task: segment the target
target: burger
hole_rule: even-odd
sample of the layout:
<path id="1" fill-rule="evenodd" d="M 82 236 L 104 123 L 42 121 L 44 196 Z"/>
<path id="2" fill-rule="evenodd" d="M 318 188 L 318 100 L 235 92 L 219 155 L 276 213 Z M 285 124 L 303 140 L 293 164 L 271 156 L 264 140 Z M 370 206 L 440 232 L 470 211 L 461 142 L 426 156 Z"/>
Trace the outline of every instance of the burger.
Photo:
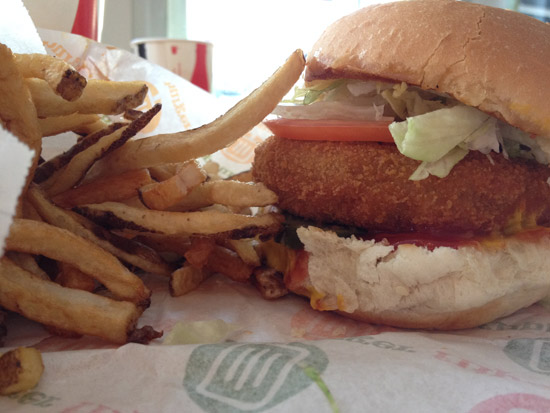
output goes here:
<path id="1" fill-rule="evenodd" d="M 451 0 L 416 0 L 368 6 L 335 22 L 325 30 L 307 57 L 303 84 L 296 86 L 293 96 L 282 102 L 265 122 L 274 134 L 256 149 L 252 175 L 279 195 L 279 207 L 288 215 L 285 233 L 266 255 L 283 274 L 287 288 L 309 298 L 313 309 L 335 311 L 358 320 L 407 328 L 456 329 L 476 327 L 542 300 L 550 291 L 550 26 L 517 12 Z"/>

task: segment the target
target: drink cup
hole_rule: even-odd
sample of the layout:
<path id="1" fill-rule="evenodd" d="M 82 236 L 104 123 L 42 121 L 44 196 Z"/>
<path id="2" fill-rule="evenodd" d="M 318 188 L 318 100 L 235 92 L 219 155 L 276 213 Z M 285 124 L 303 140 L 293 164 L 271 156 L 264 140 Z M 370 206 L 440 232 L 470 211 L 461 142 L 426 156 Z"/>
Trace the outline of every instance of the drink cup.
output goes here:
<path id="1" fill-rule="evenodd" d="M 154 63 L 159 65 L 188 80 L 194 84 L 209 92 L 212 92 L 212 44 L 207 42 L 196 41 L 181 39 L 155 38 L 142 38 L 138 39 L 134 39 L 131 43 L 134 50 L 138 55 Z"/>
<path id="2" fill-rule="evenodd" d="M 81 35 L 97 41 L 98 39 L 98 0 L 50 0 L 46 1 L 42 0 L 24 0 L 24 4 L 27 8 L 32 19 L 36 27 L 73 33 Z"/>

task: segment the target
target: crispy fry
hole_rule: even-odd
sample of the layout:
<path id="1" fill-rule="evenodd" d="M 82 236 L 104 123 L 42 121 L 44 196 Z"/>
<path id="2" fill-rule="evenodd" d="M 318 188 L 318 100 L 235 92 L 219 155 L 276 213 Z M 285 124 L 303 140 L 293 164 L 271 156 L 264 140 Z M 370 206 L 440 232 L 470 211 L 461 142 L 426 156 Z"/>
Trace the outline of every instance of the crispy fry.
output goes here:
<path id="1" fill-rule="evenodd" d="M 77 289 L 92 292 L 95 290 L 96 286 L 95 280 L 72 265 L 60 261 L 59 266 L 59 271 L 55 279 L 55 282 L 65 287 Z"/>
<path id="2" fill-rule="evenodd" d="M 253 182 L 254 180 L 253 175 L 251 170 L 248 170 L 235 174 L 226 179 L 230 180 L 242 182 Z"/>
<path id="3" fill-rule="evenodd" d="M 125 301 L 117 301 L 95 294 L 80 290 L 66 288 L 50 281 L 45 281 L 35 277 L 4 257 L 0 261 L 0 306 L 23 315 L 32 320 L 48 325 L 86 335 L 98 336 L 110 341 L 121 344 L 126 342 L 130 333 L 134 330 L 137 321 L 143 310 L 133 303 Z"/>
<path id="4" fill-rule="evenodd" d="M 46 273 L 37 263 L 35 259 L 32 255 L 24 253 L 10 251 L 6 251 L 5 255 L 16 264 L 30 273 L 39 278 L 46 280 L 50 280 L 49 276 Z"/>
<path id="5" fill-rule="evenodd" d="M 11 226 L 9 235 L 6 241 L 6 250 L 24 252 L 39 255 L 43 255 L 53 259 L 71 264 L 83 272 L 89 275 L 104 285 L 118 298 L 146 306 L 149 302 L 150 292 L 141 279 L 129 271 L 113 256 L 93 243 L 66 230 L 58 228 L 46 223 L 22 219 L 15 219 Z"/>
<path id="6" fill-rule="evenodd" d="M 55 57 L 44 54 L 15 54 L 15 61 L 22 76 L 26 78 L 39 78 L 45 80 L 53 91 L 67 101 L 72 101 L 80 97 L 87 83 L 86 78 L 81 75 L 70 65 L 63 60 Z"/>
<path id="7" fill-rule="evenodd" d="M 175 175 L 164 181 L 147 185 L 139 189 L 140 199 L 148 208 L 158 210 L 165 210 L 183 200 L 191 190 L 206 179 L 206 175 L 194 160 L 179 166 Z"/>
<path id="8" fill-rule="evenodd" d="M 230 239 L 226 241 L 226 246 L 237 253 L 240 258 L 246 263 L 253 266 L 257 267 L 261 265 L 261 261 L 256 250 L 254 246 L 255 240 L 253 239 L 240 239 L 236 240 Z"/>
<path id="9" fill-rule="evenodd" d="M 200 269 L 193 266 L 188 263 L 184 263 L 182 267 L 172 273 L 170 277 L 170 281 L 169 285 L 170 293 L 174 298 L 186 294 L 195 289 L 207 278 L 211 275 L 211 272 L 205 269 Z"/>
<path id="10" fill-rule="evenodd" d="M 210 160 L 209 160 L 203 165 L 203 169 L 206 171 L 209 180 L 218 180 L 222 179 L 219 174 L 220 170 L 220 166 L 217 162 Z"/>
<path id="11" fill-rule="evenodd" d="M 139 195 L 120 201 L 119 202 L 131 207 L 142 209 L 148 209 L 143 203 L 140 198 Z"/>
<path id="12" fill-rule="evenodd" d="M 138 118 L 144 113 L 139 110 L 133 109 L 129 109 L 125 111 L 123 115 L 124 119 L 126 119 L 132 121 Z"/>
<path id="13" fill-rule="evenodd" d="M 77 212 L 108 228 L 127 229 L 143 232 L 170 234 L 198 234 L 207 235 L 227 232 L 230 238 L 251 238 L 258 234 L 272 234 L 279 231 L 282 218 L 277 214 L 267 214 L 256 216 L 234 214 L 214 211 L 177 212 L 146 210 L 129 207 L 123 204 L 111 202 L 100 204 L 94 204 L 81 206 L 74 208 Z"/>
<path id="14" fill-rule="evenodd" d="M 40 352 L 34 348 L 20 347 L 5 353 L 0 356 L 0 395 L 6 395 L 21 392 L 34 388 L 39 381 L 44 370 L 44 366 Z"/>
<path id="15" fill-rule="evenodd" d="M 149 167 L 150 174 L 155 180 L 160 181 L 164 181 L 172 177 L 177 173 L 178 169 L 183 163 L 166 163 L 168 164 L 157 165 Z"/>
<path id="16" fill-rule="evenodd" d="M 12 53 L 10 49 L 4 45 L 0 44 L 0 89 L 0 124 L 15 135 L 19 139 L 36 152 L 29 172 L 26 187 L 32 179 L 41 151 L 42 137 L 38 123 L 36 110 L 33 104 L 30 93 L 25 84 L 23 78 L 19 72 Z"/>
<path id="17" fill-rule="evenodd" d="M 91 124 L 97 122 L 100 118 L 94 114 L 83 114 L 75 113 L 70 115 L 51 117 L 40 119 L 38 120 L 42 136 L 50 136 L 69 131 L 77 130 L 85 125 Z"/>
<path id="18" fill-rule="evenodd" d="M 183 255 L 189 264 L 201 269 L 207 264 L 209 257 L 215 247 L 215 243 L 213 239 L 205 237 L 194 237 L 191 242 L 191 246 L 187 252 Z"/>
<path id="19" fill-rule="evenodd" d="M 111 134 L 126 125 L 123 123 L 116 123 L 106 126 L 102 121 L 103 128 L 87 136 L 78 142 L 65 152 L 39 165 L 34 176 L 34 182 L 41 183 L 45 181 L 49 178 L 56 172 L 68 164 L 74 156 L 98 142 L 103 137 Z"/>
<path id="20" fill-rule="evenodd" d="M 55 204 L 65 208 L 70 208 L 79 205 L 94 203 L 100 203 L 108 201 L 121 201 L 138 195 L 138 191 L 142 186 L 152 184 L 153 181 L 147 169 L 128 171 L 120 175 L 110 177 L 102 178 L 66 191 L 53 197 L 52 200 Z"/>
<path id="21" fill-rule="evenodd" d="M 253 266 L 247 264 L 234 252 L 224 247 L 217 245 L 215 245 L 210 254 L 206 263 L 205 268 L 213 273 L 220 273 L 230 278 L 235 281 L 242 282 L 247 282 L 253 273 Z"/>
<path id="22" fill-rule="evenodd" d="M 224 115 L 210 123 L 199 128 L 176 133 L 159 135 L 128 143 L 121 148 L 104 159 L 97 166 L 97 173 L 102 175 L 115 174 L 131 169 L 137 169 L 172 162 L 181 162 L 207 155 L 227 146 L 246 133 L 259 123 L 269 114 L 298 79 L 304 67 L 304 58 L 301 50 L 296 50 L 287 60 L 270 78 L 248 96 L 239 102 Z"/>
<path id="23" fill-rule="evenodd" d="M 86 220 L 78 214 L 73 214 L 54 205 L 49 201 L 45 197 L 35 185 L 30 186 L 27 196 L 30 201 L 44 220 L 53 225 L 70 231 L 77 235 L 90 241 L 119 258 L 125 262 L 149 272 L 156 274 L 168 276 L 172 272 L 172 268 L 153 250 L 137 242 L 118 237 L 104 229 Z"/>
<path id="24" fill-rule="evenodd" d="M 262 183 L 243 182 L 227 180 L 218 180 L 216 181 L 209 181 L 197 186 L 184 198 L 176 205 L 169 209 L 173 211 L 185 211 L 197 209 L 214 204 L 221 204 L 229 206 L 241 207 L 254 206 L 264 206 L 273 204 L 277 202 L 277 195 Z"/>
<path id="25" fill-rule="evenodd" d="M 6 312 L 1 310 L 0 311 L 0 347 L 4 347 L 4 340 L 7 334 L 7 329 L 5 321 L 6 317 Z"/>
<path id="26" fill-rule="evenodd" d="M 22 208 L 21 207 L 22 212 L 20 216 L 22 218 L 30 219 L 38 221 L 42 221 L 42 218 L 38 212 L 37 213 L 36 209 L 25 196 L 22 196 L 20 201 Z"/>
<path id="27" fill-rule="evenodd" d="M 44 80 L 35 78 L 27 78 L 25 82 L 30 91 L 39 117 L 44 117 L 66 115 L 74 113 L 115 115 L 136 107 L 142 104 L 147 93 L 148 89 L 145 83 L 137 81 L 120 82 L 90 79 L 81 96 L 77 99 L 71 102 L 67 101 L 55 94 Z"/>
<path id="28" fill-rule="evenodd" d="M 135 241 L 146 245 L 158 252 L 169 252 L 174 253 L 180 256 L 184 256 L 191 246 L 191 241 L 189 236 L 157 234 L 143 234 L 134 238 Z"/>
<path id="29" fill-rule="evenodd" d="M 56 172 L 46 181 L 42 184 L 47 188 L 47 193 L 51 196 L 56 195 L 69 189 L 78 184 L 96 160 L 104 156 L 110 151 L 114 150 L 122 145 L 148 124 L 151 119 L 160 111 L 161 105 L 157 104 L 138 119 L 126 126 L 121 128 L 109 135 L 101 137 L 98 142 L 75 155 L 63 169 Z"/>
<path id="30" fill-rule="evenodd" d="M 276 270 L 268 267 L 257 267 L 253 273 L 252 282 L 258 290 L 264 299 L 270 300 L 282 297 L 288 294 L 288 290 L 284 283 L 282 273 L 277 272 Z"/>
<path id="31" fill-rule="evenodd" d="M 100 118 L 100 119 L 94 122 L 89 124 L 85 124 L 73 129 L 73 132 L 83 137 L 97 132 L 109 125 L 108 121 L 104 118 Z"/>

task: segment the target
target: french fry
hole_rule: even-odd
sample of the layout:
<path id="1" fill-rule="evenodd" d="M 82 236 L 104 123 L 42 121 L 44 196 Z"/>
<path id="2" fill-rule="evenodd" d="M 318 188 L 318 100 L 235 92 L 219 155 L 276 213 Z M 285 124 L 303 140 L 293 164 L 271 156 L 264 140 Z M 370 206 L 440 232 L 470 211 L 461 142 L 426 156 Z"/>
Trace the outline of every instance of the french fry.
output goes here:
<path id="1" fill-rule="evenodd" d="M 32 179 L 41 151 L 42 137 L 38 123 L 36 110 L 23 78 L 19 72 L 12 53 L 10 49 L 1 43 L 0 46 L 0 123 L 8 130 L 35 152 L 33 163 L 29 172 L 26 187 Z"/>
<path id="2" fill-rule="evenodd" d="M 107 202 L 102 204 L 85 205 L 76 207 L 75 211 L 110 229 L 127 229 L 142 232 L 159 233 L 171 235 L 184 234 L 192 235 L 197 234 L 204 235 L 224 233 L 230 238 L 251 238 L 258 234 L 273 234 L 279 231 L 282 218 L 277 214 L 267 214 L 254 216 L 234 214 L 215 211 L 176 212 L 146 210 L 130 207 L 119 203 Z"/>
<path id="3" fill-rule="evenodd" d="M 253 273 L 254 267 L 245 263 L 235 252 L 219 245 L 215 245 L 210 254 L 204 268 L 205 268 L 213 273 L 220 273 L 237 282 L 247 282 Z"/>
<path id="4" fill-rule="evenodd" d="M 6 250 L 29 253 L 44 256 L 73 265 L 81 271 L 89 275 L 104 285 L 119 299 L 131 301 L 139 305 L 148 306 L 150 296 L 150 292 L 141 279 L 126 269 L 115 257 L 91 242 L 68 231 L 46 223 L 22 219 L 15 219 L 10 228 L 10 233 L 6 241 Z"/>
<path id="5" fill-rule="evenodd" d="M 137 321 L 142 312 L 141 308 L 128 301 L 118 301 L 84 291 L 63 287 L 51 281 L 42 280 L 22 269 L 5 257 L 0 259 L 0 306 L 23 315 L 28 318 L 46 325 L 87 335 L 97 336 L 112 342 L 122 344 L 127 342 L 129 336 L 134 329 Z"/>
<path id="6" fill-rule="evenodd" d="M 41 183 L 47 180 L 56 172 L 68 164 L 74 156 L 98 142 L 103 137 L 111 134 L 126 125 L 123 123 L 114 123 L 108 126 L 102 123 L 104 127 L 100 130 L 88 135 L 63 153 L 56 156 L 38 166 L 34 178 L 34 182 Z"/>
<path id="7" fill-rule="evenodd" d="M 109 124 L 105 118 L 100 118 L 100 119 L 94 122 L 89 124 L 85 124 L 78 127 L 73 130 L 74 133 L 81 136 L 82 137 L 95 133 L 101 130 L 107 126 Z"/>
<path id="8" fill-rule="evenodd" d="M 0 357 L 0 395 L 7 395 L 25 391 L 34 388 L 39 381 L 44 370 L 44 366 L 40 352 L 36 349 L 31 347 L 20 347 L 4 353 Z"/>
<path id="9" fill-rule="evenodd" d="M 219 174 L 220 169 L 220 165 L 217 162 L 210 160 L 203 165 L 203 169 L 206 171 L 209 180 L 218 180 L 222 179 Z"/>
<path id="10" fill-rule="evenodd" d="M 264 299 L 271 300 L 282 297 L 288 294 L 289 292 L 284 283 L 282 273 L 279 273 L 274 269 L 266 267 L 258 267 L 254 269 L 253 276 L 251 280 Z"/>
<path id="11" fill-rule="evenodd" d="M 42 184 L 46 188 L 48 195 L 53 196 L 65 191 L 78 184 L 96 160 L 104 156 L 109 152 L 119 147 L 145 127 L 149 122 L 161 109 L 161 105 L 157 104 L 138 119 L 108 135 L 102 137 L 94 144 L 75 155 L 63 169 L 56 172 L 46 181 Z"/>
<path id="12" fill-rule="evenodd" d="M 84 223 L 84 218 L 77 214 L 73 214 L 58 207 L 52 204 L 35 185 L 31 185 L 27 194 L 28 199 L 36 209 L 42 218 L 47 222 L 58 227 L 66 229 L 77 235 L 90 241 L 119 258 L 123 261 L 149 272 L 161 275 L 169 276 L 173 269 L 153 250 L 135 241 L 123 239 L 88 221 Z"/>
<path id="13" fill-rule="evenodd" d="M 183 163 L 166 163 L 168 164 L 156 165 L 148 168 L 152 177 L 158 181 L 164 181 L 172 177 L 177 173 L 178 169 Z"/>
<path id="14" fill-rule="evenodd" d="M 174 253 L 180 256 L 184 256 L 191 246 L 191 241 L 189 236 L 154 234 L 144 234 L 136 236 L 133 240 L 146 245 L 158 252 L 164 253 L 165 252 L 169 252 Z"/>
<path id="15" fill-rule="evenodd" d="M 119 202 L 131 207 L 142 209 L 148 209 L 143 203 L 140 198 L 139 195 L 133 197 L 125 199 Z"/>
<path id="16" fill-rule="evenodd" d="M 187 262 L 194 267 L 202 269 L 207 263 L 210 255 L 215 247 L 215 243 L 213 239 L 205 237 L 194 237 L 191 241 L 191 246 L 187 252 L 185 252 L 184 256 Z"/>
<path id="17" fill-rule="evenodd" d="M 60 261 L 59 266 L 59 271 L 54 281 L 64 287 L 77 289 L 92 292 L 95 290 L 96 286 L 95 280 L 72 265 Z"/>
<path id="18" fill-rule="evenodd" d="M 223 115 L 212 122 L 199 128 L 171 134 L 163 134 L 128 143 L 101 161 L 97 166 L 99 174 L 104 175 L 117 174 L 130 169 L 138 169 L 171 162 L 181 162 L 201 157 L 212 153 L 229 145 L 242 136 L 263 120 L 270 113 L 298 79 L 304 68 L 304 57 L 301 50 L 296 50 L 287 60 L 267 81 Z"/>
<path id="19" fill-rule="evenodd" d="M 259 267 L 261 265 L 261 261 L 259 256 L 254 247 L 254 239 L 230 239 L 226 241 L 226 246 L 237 253 L 240 258 L 246 263 L 255 267 Z"/>
<path id="20" fill-rule="evenodd" d="M 253 182 L 254 180 L 251 169 L 237 174 L 233 175 L 226 179 L 230 180 L 242 182 Z"/>
<path id="21" fill-rule="evenodd" d="M 74 113 L 115 115 L 136 107 L 142 104 L 148 90 L 146 83 L 135 81 L 119 82 L 93 79 L 89 80 L 80 97 L 72 102 L 65 100 L 53 92 L 45 80 L 34 78 L 28 78 L 24 80 L 29 89 L 39 117 L 45 117 L 67 115 Z"/>
<path id="22" fill-rule="evenodd" d="M 124 119 L 132 121 L 140 117 L 143 113 L 142 111 L 134 109 L 129 109 L 125 111 L 123 115 Z"/>
<path id="23" fill-rule="evenodd" d="M 147 169 L 131 170 L 117 176 L 102 178 L 66 191 L 55 196 L 51 199 L 55 204 L 64 208 L 70 208 L 79 205 L 94 203 L 102 203 L 108 201 L 121 201 L 138 195 L 139 188 L 154 183 Z"/>
<path id="24" fill-rule="evenodd" d="M 22 212 L 20 216 L 22 218 L 30 219 L 38 221 L 42 221 L 42 217 L 39 214 L 36 209 L 25 196 L 22 196 L 20 200 L 20 201 L 22 208 L 21 207 Z M 33 185 L 32 182 L 31 185 Z"/>
<path id="25" fill-rule="evenodd" d="M 183 200 L 191 190 L 206 179 L 206 175 L 194 160 L 179 166 L 175 175 L 168 179 L 161 182 L 149 184 L 139 189 L 139 195 L 144 205 L 151 209 L 160 210 L 165 210 Z"/>
<path id="26" fill-rule="evenodd" d="M 211 275 L 211 272 L 205 269 L 200 269 L 193 266 L 188 263 L 184 263 L 182 267 L 175 271 L 171 275 L 169 284 L 170 294 L 174 297 L 182 296 L 197 288 L 201 283 Z"/>
<path id="27" fill-rule="evenodd" d="M 68 101 L 72 101 L 80 97 L 87 83 L 86 78 L 81 75 L 70 65 L 63 60 L 55 57 L 44 54 L 15 54 L 15 61 L 22 76 L 26 78 L 39 78 L 44 80 L 56 94 Z"/>
<path id="28" fill-rule="evenodd" d="M 40 119 L 38 121 L 41 132 L 43 137 L 56 135 L 64 132 L 77 130 L 85 125 L 91 124 L 97 122 L 100 118 L 94 114 L 83 114 L 75 113 L 70 115 L 51 117 Z"/>
<path id="29" fill-rule="evenodd" d="M 0 347 L 4 347 L 4 340 L 7 334 L 7 329 L 5 321 L 6 319 L 6 312 L 1 310 L 0 311 Z"/>
<path id="30" fill-rule="evenodd" d="M 18 252 L 8 251 L 4 254 L 16 264 L 27 271 L 35 276 L 44 280 L 50 280 L 49 276 L 46 273 L 37 263 L 35 259 L 32 255 Z"/>
<path id="31" fill-rule="evenodd" d="M 277 195 L 262 183 L 243 182 L 227 180 L 219 180 L 215 181 L 209 181 L 195 187 L 190 193 L 177 204 L 171 207 L 170 210 L 175 211 L 186 211 L 198 209 L 214 204 L 221 204 L 229 206 L 241 207 L 254 206 L 266 206 L 276 203 L 278 199 Z"/>

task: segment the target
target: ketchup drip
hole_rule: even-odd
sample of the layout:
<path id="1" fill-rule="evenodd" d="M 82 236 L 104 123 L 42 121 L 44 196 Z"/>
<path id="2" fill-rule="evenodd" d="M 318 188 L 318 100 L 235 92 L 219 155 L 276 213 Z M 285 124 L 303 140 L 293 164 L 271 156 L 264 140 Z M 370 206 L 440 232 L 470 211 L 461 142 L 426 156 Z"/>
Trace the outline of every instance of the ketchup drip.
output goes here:
<path id="1" fill-rule="evenodd" d="M 455 249 L 469 245 L 478 245 L 480 240 L 472 235 L 464 234 L 444 233 L 416 232 L 411 233 L 378 233 L 369 239 L 379 242 L 385 239 L 391 245 L 395 247 L 405 244 L 413 244 L 413 245 L 426 248 L 431 251 L 439 247 L 449 247 Z"/>

